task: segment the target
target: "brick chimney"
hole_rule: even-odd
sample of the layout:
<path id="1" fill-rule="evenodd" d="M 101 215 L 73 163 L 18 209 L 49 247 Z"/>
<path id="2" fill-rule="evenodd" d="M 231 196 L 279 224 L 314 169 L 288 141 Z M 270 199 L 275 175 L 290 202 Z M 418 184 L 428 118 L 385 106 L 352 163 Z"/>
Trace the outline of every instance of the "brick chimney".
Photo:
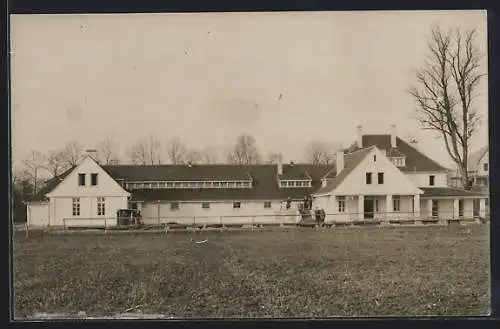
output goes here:
<path id="1" fill-rule="evenodd" d="M 396 148 L 397 146 L 397 141 L 396 143 L 397 137 L 396 125 L 394 124 L 392 125 L 391 126 L 391 148 Z"/>
<path id="2" fill-rule="evenodd" d="M 344 168 L 344 152 L 345 151 L 341 150 L 337 152 L 336 157 L 336 170 L 338 176 L 340 173 Z"/>
<path id="3" fill-rule="evenodd" d="M 278 155 L 277 164 L 277 174 L 279 175 L 283 175 L 283 167 L 282 154 L 280 154 Z"/>

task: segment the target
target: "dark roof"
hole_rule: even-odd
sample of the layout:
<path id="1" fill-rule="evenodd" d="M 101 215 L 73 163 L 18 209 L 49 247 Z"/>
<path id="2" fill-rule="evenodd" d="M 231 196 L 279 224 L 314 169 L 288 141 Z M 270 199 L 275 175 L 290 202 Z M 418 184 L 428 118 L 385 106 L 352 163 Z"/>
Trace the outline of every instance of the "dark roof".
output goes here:
<path id="1" fill-rule="evenodd" d="M 72 172 L 75 167 L 71 167 L 61 174 L 45 182 L 45 185 L 39 190 L 37 194 L 26 198 L 25 201 L 30 202 L 44 201 L 47 200 L 46 196 L 44 195 L 50 192 L 67 176 Z"/>
<path id="2" fill-rule="evenodd" d="M 173 180 L 184 181 L 195 180 L 199 181 L 220 180 L 251 180 L 252 178 L 249 172 L 249 168 L 242 165 L 193 165 L 190 167 L 187 165 L 103 165 L 103 169 L 110 174 L 113 178 L 118 179 L 122 178 L 128 181 L 150 181 Z"/>
<path id="3" fill-rule="evenodd" d="M 304 180 L 311 179 L 311 177 L 307 171 L 308 167 L 300 164 L 290 164 L 285 166 L 283 166 L 283 174 L 278 176 L 282 180 Z"/>
<path id="4" fill-rule="evenodd" d="M 321 187 L 316 193 L 322 193 L 331 191 L 337 187 L 361 162 L 368 154 L 373 148 L 372 146 L 367 148 L 361 149 L 348 154 L 344 155 L 344 169 L 334 178 L 328 179 L 327 183 L 325 187 Z M 332 175 L 330 173 L 328 176 Z"/>
<path id="5" fill-rule="evenodd" d="M 362 135 L 362 143 L 364 147 L 375 146 L 380 149 L 386 151 L 389 157 L 389 151 L 392 154 L 397 154 L 396 151 L 402 154 L 406 157 L 405 163 L 406 167 L 399 167 L 400 170 L 404 172 L 417 171 L 447 171 L 449 170 L 439 164 L 397 136 L 396 141 L 396 149 L 391 147 L 391 135 Z M 354 143 L 347 149 L 349 153 L 358 149 L 356 143 Z"/>
<path id="6" fill-rule="evenodd" d="M 458 196 L 465 196 L 463 197 L 472 196 L 488 196 L 486 195 L 488 194 L 479 192 L 469 191 L 462 189 L 447 187 L 432 187 L 427 188 L 419 188 L 425 192 L 422 196 L 423 197 L 435 197 Z"/>
<path id="7" fill-rule="evenodd" d="M 288 188 L 279 188 L 277 182 L 277 165 L 214 165 L 216 166 L 223 167 L 232 172 L 249 172 L 253 178 L 252 188 L 230 189 L 220 189 L 216 188 L 206 189 L 144 189 L 131 191 L 132 195 L 132 200 L 143 201 L 155 201 L 159 200 L 166 201 L 209 200 L 284 200 L 289 197 L 293 199 L 302 199 L 307 195 L 314 193 L 321 185 L 320 179 L 325 174 L 333 167 L 330 165 L 293 164 L 294 168 L 299 171 L 308 172 L 312 180 L 312 187 Z M 192 176 L 187 178 L 193 180 L 197 180 L 196 172 L 192 171 Z M 290 165 L 284 165 L 284 172 L 287 170 Z M 213 167 L 213 165 L 205 165 L 202 167 Z M 128 177 L 123 177 L 128 180 Z"/>

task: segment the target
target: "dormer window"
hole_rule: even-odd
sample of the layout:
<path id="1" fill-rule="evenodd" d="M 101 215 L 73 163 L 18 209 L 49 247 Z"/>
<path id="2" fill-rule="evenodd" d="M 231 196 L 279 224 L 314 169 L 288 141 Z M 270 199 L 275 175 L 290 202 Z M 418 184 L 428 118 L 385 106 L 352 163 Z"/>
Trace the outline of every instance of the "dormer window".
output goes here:
<path id="1" fill-rule="evenodd" d="M 395 166 L 400 167 L 405 167 L 406 165 L 405 157 L 403 156 L 399 156 L 401 157 L 392 157 L 391 160 Z"/>

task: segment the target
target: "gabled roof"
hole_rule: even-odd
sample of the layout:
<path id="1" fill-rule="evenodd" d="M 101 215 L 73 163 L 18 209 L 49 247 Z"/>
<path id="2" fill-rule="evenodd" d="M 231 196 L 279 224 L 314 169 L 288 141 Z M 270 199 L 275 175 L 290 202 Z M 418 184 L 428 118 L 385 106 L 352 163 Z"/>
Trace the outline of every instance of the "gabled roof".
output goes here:
<path id="1" fill-rule="evenodd" d="M 468 161 L 468 169 L 471 170 L 475 170 L 479 164 L 480 160 L 484 158 L 488 153 L 489 149 L 488 145 L 487 145 L 477 150 L 470 155 Z"/>
<path id="2" fill-rule="evenodd" d="M 331 191 L 335 189 L 365 158 L 374 148 L 376 146 L 371 146 L 371 147 L 360 149 L 344 155 L 344 168 L 338 175 L 331 179 L 328 179 L 326 186 L 319 189 L 316 194 L 326 193 Z M 333 176 L 330 172 L 328 176 Z"/>
<path id="3" fill-rule="evenodd" d="M 442 166 L 405 141 L 398 137 L 396 137 L 396 147 L 395 149 L 391 147 L 391 135 L 386 134 L 384 135 L 362 135 L 362 145 L 365 147 L 369 147 L 374 145 L 381 150 L 386 150 L 388 156 L 396 156 L 388 154 L 395 154 L 396 151 L 402 154 L 406 157 L 405 163 L 405 167 L 399 167 L 400 170 L 404 172 L 412 172 L 445 171 L 449 171 L 448 169 Z M 356 143 L 353 143 L 348 149 L 349 153 L 358 149 Z"/>
<path id="4" fill-rule="evenodd" d="M 320 178 L 333 167 L 329 165 L 294 164 L 293 168 L 299 172 L 307 172 L 312 178 L 311 187 L 279 188 L 276 178 L 277 176 L 277 166 L 264 164 L 262 165 L 201 165 L 196 167 L 212 167 L 214 166 L 223 167 L 234 173 L 243 172 L 249 172 L 253 179 L 252 188 L 230 189 L 215 188 L 201 189 L 144 189 L 132 191 L 132 200 L 143 201 L 184 201 L 191 200 L 195 201 L 226 200 L 284 200 L 288 198 L 297 199 L 302 199 L 307 195 L 314 193 L 321 185 Z M 192 180 L 197 180 L 196 171 L 191 171 L 192 175 L 186 178 Z M 134 174 L 128 177 L 122 177 L 129 181 L 131 177 L 138 177 Z M 283 171 L 290 169 L 290 165 L 284 165 Z"/>
<path id="5" fill-rule="evenodd" d="M 252 176 L 245 166 L 241 165 L 222 165 L 216 164 L 214 165 L 125 165 L 103 165 L 102 168 L 115 179 L 124 179 L 128 181 L 163 181 L 167 180 L 176 181 L 185 181 L 194 180 L 199 181 L 222 180 L 252 180 Z"/>
<path id="6" fill-rule="evenodd" d="M 46 181 L 45 185 L 38 191 L 38 193 L 32 196 L 26 198 L 25 201 L 30 202 L 44 201 L 48 199 L 44 196 L 51 191 L 67 176 L 72 172 L 75 167 L 76 166 L 72 166 L 72 167 L 55 177 Z"/>

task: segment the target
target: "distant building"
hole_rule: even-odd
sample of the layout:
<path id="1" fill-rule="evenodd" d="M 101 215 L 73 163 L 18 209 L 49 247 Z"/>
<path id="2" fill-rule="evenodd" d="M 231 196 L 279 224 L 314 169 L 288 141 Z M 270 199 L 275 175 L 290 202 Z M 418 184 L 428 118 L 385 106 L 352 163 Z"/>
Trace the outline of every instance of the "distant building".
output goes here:
<path id="1" fill-rule="evenodd" d="M 480 191 L 468 191 L 447 186 L 447 176 L 449 171 L 397 136 L 395 126 L 389 135 L 364 135 L 359 126 L 357 140 L 349 148 L 338 153 L 334 164 L 328 165 L 298 164 L 228 165 L 100 165 L 89 155 L 80 164 L 52 180 L 32 199 L 27 201 L 28 225 L 37 226 L 87 226 L 116 225 L 116 213 L 118 209 L 131 208 L 141 211 L 144 222 L 153 224 L 170 222 L 185 223 L 262 223 L 290 221 L 295 222 L 305 196 L 313 196 L 313 208 L 319 207 L 326 211 L 326 221 L 339 221 L 387 219 L 402 217 L 423 218 L 461 218 L 484 217 L 486 212 L 486 195 Z M 287 210 L 286 203 L 290 198 L 293 206 Z"/>

